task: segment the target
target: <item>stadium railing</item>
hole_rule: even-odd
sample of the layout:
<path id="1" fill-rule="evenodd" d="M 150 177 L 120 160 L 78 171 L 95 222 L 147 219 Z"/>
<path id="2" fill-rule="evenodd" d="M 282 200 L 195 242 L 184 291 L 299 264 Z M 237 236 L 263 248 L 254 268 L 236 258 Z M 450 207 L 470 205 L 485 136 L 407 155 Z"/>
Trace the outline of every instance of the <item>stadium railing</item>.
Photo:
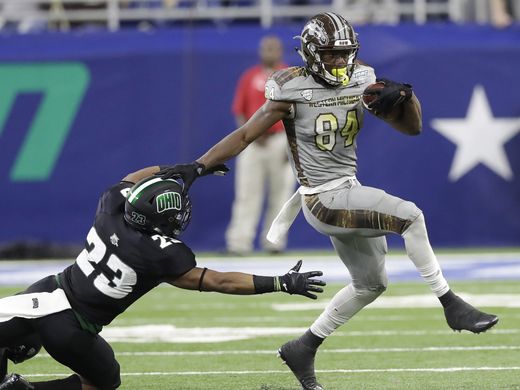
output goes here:
<path id="1" fill-rule="evenodd" d="M 454 22 L 462 22 L 468 20 L 469 13 L 474 21 L 484 23 L 489 20 L 488 0 L 0 0 L 0 28 L 16 27 L 18 30 L 47 29 L 67 30 L 78 25 L 98 25 L 115 31 L 125 25 L 145 21 L 153 23 L 223 21 L 253 20 L 268 28 L 277 23 L 300 18 L 305 19 L 324 10 L 332 10 L 345 15 L 355 23 L 384 23 L 395 24 L 405 20 L 419 24 L 423 24 L 430 20 L 448 20 Z"/>

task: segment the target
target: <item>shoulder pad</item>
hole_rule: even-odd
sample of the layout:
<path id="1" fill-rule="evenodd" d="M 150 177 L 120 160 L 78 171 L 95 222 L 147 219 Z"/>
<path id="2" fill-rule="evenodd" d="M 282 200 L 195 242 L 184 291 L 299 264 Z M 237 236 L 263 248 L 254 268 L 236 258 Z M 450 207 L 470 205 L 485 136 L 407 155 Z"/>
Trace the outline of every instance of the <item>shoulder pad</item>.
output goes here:
<path id="1" fill-rule="evenodd" d="M 306 68 L 300 67 L 290 67 L 285 69 L 280 70 L 272 74 L 270 78 L 272 78 L 281 88 L 289 81 L 297 77 L 302 76 L 307 76 Z"/>
<path id="2" fill-rule="evenodd" d="M 375 70 L 371 67 L 363 64 L 358 64 L 352 75 L 351 80 L 351 84 L 358 86 L 364 85 L 368 86 L 368 85 L 376 82 Z"/>
<path id="3" fill-rule="evenodd" d="M 304 67 L 291 67 L 289 68 L 283 69 L 273 73 L 266 83 L 265 88 L 265 98 L 270 100 L 281 101 L 289 101 L 294 100 L 290 92 L 292 88 L 288 88 L 287 84 L 291 81 L 299 77 L 307 77 L 307 73 Z"/>
<path id="4" fill-rule="evenodd" d="M 126 199 L 127 194 L 134 183 L 124 182 L 123 181 L 107 189 L 101 196 L 99 200 L 97 209 L 96 213 L 101 213 L 116 214 L 124 211 L 124 207 Z"/>

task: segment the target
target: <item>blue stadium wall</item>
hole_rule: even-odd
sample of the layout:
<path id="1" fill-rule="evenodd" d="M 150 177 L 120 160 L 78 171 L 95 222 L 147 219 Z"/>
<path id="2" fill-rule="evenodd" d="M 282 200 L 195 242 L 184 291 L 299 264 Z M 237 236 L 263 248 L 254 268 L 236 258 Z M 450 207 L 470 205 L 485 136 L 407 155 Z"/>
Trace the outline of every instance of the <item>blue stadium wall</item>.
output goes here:
<path id="1" fill-rule="evenodd" d="M 285 61 L 293 66 L 301 63 L 293 48 L 300 26 L 286 26 L 268 31 L 246 25 L 225 28 L 199 27 L 146 32 L 132 31 L 0 36 L 0 206 L 1 214 L 0 243 L 23 240 L 43 240 L 58 243 L 81 243 L 91 224 L 99 193 L 131 171 L 150 165 L 192 161 L 234 127 L 230 106 L 237 79 L 243 70 L 257 61 L 257 41 L 266 33 L 274 33 L 283 39 L 286 49 Z M 402 198 L 413 200 L 425 213 L 432 243 L 439 247 L 470 246 L 518 246 L 520 242 L 520 88 L 520 30 L 518 26 L 504 31 L 478 26 L 431 25 L 422 27 L 404 25 L 399 27 L 363 26 L 358 28 L 361 45 L 360 58 L 375 67 L 378 75 L 411 83 L 422 102 L 424 130 L 420 137 L 406 137 L 370 116 L 358 137 L 359 179 L 366 185 L 379 187 Z M 210 177 L 199 180 L 192 188 L 194 216 L 184 240 L 196 250 L 215 250 L 224 248 L 224 231 L 229 220 L 233 191 L 233 177 L 231 173 L 226 177 Z M 457 144 L 434 128 L 434 121 L 440 119 L 460 120 L 459 124 L 479 127 L 483 122 L 488 127 L 479 139 Z M 331 247 L 328 239 L 313 231 L 300 215 L 290 233 L 289 248 L 312 248 Z"/>

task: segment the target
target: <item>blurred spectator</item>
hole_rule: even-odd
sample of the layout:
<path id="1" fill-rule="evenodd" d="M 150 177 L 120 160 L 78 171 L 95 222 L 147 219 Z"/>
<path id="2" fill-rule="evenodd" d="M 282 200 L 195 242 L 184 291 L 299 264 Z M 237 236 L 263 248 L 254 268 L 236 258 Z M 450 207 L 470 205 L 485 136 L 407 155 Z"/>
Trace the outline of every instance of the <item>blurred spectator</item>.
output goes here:
<path id="1" fill-rule="evenodd" d="M 514 19 L 512 13 L 512 1 L 504 0 L 490 0 L 490 20 L 492 25 L 498 28 L 503 28 L 507 27 L 512 24 Z"/>
<path id="2" fill-rule="evenodd" d="M 123 0 L 119 3 L 121 8 L 126 9 L 138 10 L 157 9 L 161 8 L 168 9 L 173 8 L 177 6 L 178 0 Z M 154 29 L 165 22 L 162 20 L 156 20 L 149 18 L 145 18 L 147 19 L 142 19 L 122 22 L 123 26 L 132 28 L 137 27 L 138 30 L 144 31 Z"/>
<path id="3" fill-rule="evenodd" d="M 107 25 L 106 16 L 101 16 L 107 14 L 105 12 L 97 19 L 77 21 L 71 20 L 69 12 L 74 12 L 76 15 L 78 11 L 106 10 L 107 6 L 107 0 L 85 0 L 81 2 L 67 2 L 60 0 L 48 0 L 39 2 L 39 8 L 47 13 L 49 18 L 48 27 L 54 30 L 66 31 L 72 28 L 97 27 L 104 27 Z"/>
<path id="4" fill-rule="evenodd" d="M 77 3 L 68 3 L 62 2 L 65 11 L 78 11 L 82 10 L 86 11 L 97 10 L 106 10 L 107 6 L 107 1 L 91 0 L 84 0 L 83 2 Z M 107 24 L 105 20 L 89 20 L 85 21 L 78 21 L 70 22 L 70 26 L 73 28 L 78 27 L 86 28 L 84 27 L 99 27 L 104 28 Z"/>
<path id="5" fill-rule="evenodd" d="M 232 217 L 226 233 L 227 252 L 243 255 L 252 251 L 266 192 L 268 196 L 266 212 L 261 237 L 261 245 L 264 250 L 274 253 L 284 251 L 286 244 L 286 237 L 277 245 L 268 242 L 265 237 L 273 220 L 284 203 L 292 194 L 295 183 L 286 154 L 286 140 L 283 124 L 279 121 L 270 129 L 266 135 L 258 139 L 238 156 L 236 163 L 235 178 L 235 197 L 232 210 Z M 239 81 L 232 108 L 238 126 L 244 124 L 257 109 L 265 103 L 264 93 L 266 80 L 273 72 L 287 66 L 282 63 L 283 49 L 280 40 L 274 36 L 266 36 L 261 41 L 259 47 L 260 64 L 247 69 L 242 75 Z"/>
<path id="6" fill-rule="evenodd" d="M 37 4 L 22 2 L 15 0 L 5 0 L 0 3 L 0 29 L 11 29 L 21 33 L 25 33 L 36 30 L 43 30 L 46 26 L 45 16 L 39 9 Z"/>

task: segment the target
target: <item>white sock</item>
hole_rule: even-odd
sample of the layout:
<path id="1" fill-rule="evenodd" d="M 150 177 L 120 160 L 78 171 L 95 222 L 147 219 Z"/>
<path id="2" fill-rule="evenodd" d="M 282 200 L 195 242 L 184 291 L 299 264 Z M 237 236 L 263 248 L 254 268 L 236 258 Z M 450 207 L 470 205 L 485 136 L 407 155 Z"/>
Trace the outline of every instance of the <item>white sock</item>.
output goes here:
<path id="1" fill-rule="evenodd" d="M 445 294 L 449 289 L 448 283 L 444 277 L 437 259 L 429 242 L 425 221 L 422 212 L 419 216 L 402 235 L 404 239 L 407 254 L 414 264 L 423 278 L 429 285 L 434 294 L 439 297 Z"/>

